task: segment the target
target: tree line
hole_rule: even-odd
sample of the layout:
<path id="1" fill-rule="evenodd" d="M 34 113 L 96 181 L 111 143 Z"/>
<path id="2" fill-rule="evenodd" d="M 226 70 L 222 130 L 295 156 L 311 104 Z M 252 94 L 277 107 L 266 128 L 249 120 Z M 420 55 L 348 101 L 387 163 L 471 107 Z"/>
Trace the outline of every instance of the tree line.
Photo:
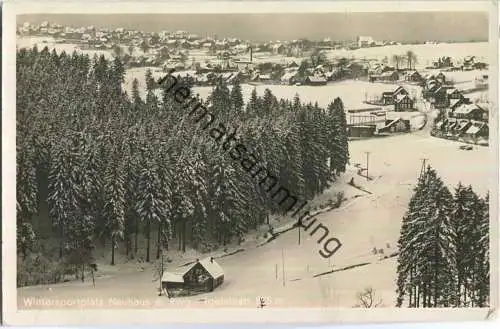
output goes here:
<path id="1" fill-rule="evenodd" d="M 156 84 L 150 71 L 146 73 L 146 97 L 140 97 L 138 81 L 134 80 L 130 95 L 122 89 L 126 69 L 118 56 L 109 61 L 104 57 L 62 53 L 34 48 L 17 50 L 17 159 L 17 247 L 19 259 L 18 285 L 58 282 L 66 271 L 81 276 L 95 260 L 96 242 L 100 243 L 111 251 L 111 266 L 117 263 L 116 253 L 121 249 L 130 258 L 138 258 L 140 234 L 146 240 L 145 261 L 160 257 L 161 250 L 194 248 L 204 252 L 234 241 L 243 242 L 245 233 L 269 221 L 269 217 L 283 211 L 243 169 L 222 153 L 214 150 L 218 145 L 187 118 L 184 108 Z M 231 90 L 221 79 L 207 99 L 202 102 L 218 113 L 218 118 L 231 126 L 238 126 L 241 137 L 259 159 L 289 190 L 307 200 L 321 193 L 345 170 L 349 158 L 344 107 L 338 97 L 325 109 L 310 103 L 302 103 L 297 95 L 291 100 L 277 99 L 268 88 L 261 97 L 254 89 L 248 103 L 244 102 L 240 85 L 236 83 Z M 53 247 L 48 241 L 58 241 Z"/>
<path id="2" fill-rule="evenodd" d="M 408 210 L 404 217 L 399 242 L 399 248 L 397 289 L 398 295 L 397 306 L 420 307 L 487 307 L 489 303 L 490 278 L 489 255 L 489 196 L 479 197 L 470 186 L 465 186 L 459 183 L 453 193 L 446 187 L 433 168 L 429 167 L 419 180 L 409 204 Z"/>

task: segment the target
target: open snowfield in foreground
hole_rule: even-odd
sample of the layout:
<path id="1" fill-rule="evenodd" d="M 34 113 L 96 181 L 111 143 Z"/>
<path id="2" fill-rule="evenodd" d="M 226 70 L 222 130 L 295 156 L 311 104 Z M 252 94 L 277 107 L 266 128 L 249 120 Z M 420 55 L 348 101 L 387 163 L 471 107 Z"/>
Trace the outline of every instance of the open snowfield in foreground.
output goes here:
<path id="1" fill-rule="evenodd" d="M 402 219 L 421 167 L 421 158 L 426 158 L 448 185 L 453 188 L 459 181 L 471 185 L 482 196 L 487 191 L 493 163 L 488 148 L 476 147 L 471 151 L 458 150 L 459 143 L 430 137 L 425 130 L 416 133 L 377 139 L 350 142 L 351 164 L 365 164 L 366 158 L 365 151 L 371 151 L 369 173 L 374 179 L 370 182 L 357 175 L 352 167 L 334 187 L 337 191 L 345 188 L 348 199 L 339 209 L 317 216 L 317 220 L 329 228 L 331 237 L 336 237 L 344 244 L 330 260 L 323 259 L 318 252 L 323 246 L 316 243 L 320 232 L 312 237 L 301 231 L 301 244 L 298 246 L 298 232 L 294 230 L 283 234 L 273 241 L 258 248 L 252 248 L 218 260 L 225 272 L 225 283 L 211 293 L 196 296 L 170 299 L 157 296 L 158 282 L 153 282 L 153 270 L 148 268 L 141 272 L 114 275 L 97 279 L 95 289 L 90 282 L 71 282 L 54 285 L 18 288 L 18 307 L 28 307 L 33 298 L 45 298 L 53 300 L 70 300 L 90 298 L 101 303 L 101 307 L 119 306 L 119 302 L 126 306 L 193 307 L 218 306 L 235 307 L 240 306 L 257 307 L 256 298 L 262 296 L 271 298 L 270 307 L 290 306 L 319 307 L 352 307 L 356 302 L 356 293 L 367 287 L 373 287 L 385 306 L 393 307 L 395 298 L 396 258 L 378 261 L 380 255 L 372 255 L 372 248 L 383 249 L 386 256 L 395 250 Z M 372 264 L 313 278 L 314 274 L 367 262 Z M 351 177 L 372 195 L 360 191 L 345 184 Z M 282 252 L 284 256 L 284 266 L 282 262 Z M 283 272 L 286 276 L 283 285 Z"/>

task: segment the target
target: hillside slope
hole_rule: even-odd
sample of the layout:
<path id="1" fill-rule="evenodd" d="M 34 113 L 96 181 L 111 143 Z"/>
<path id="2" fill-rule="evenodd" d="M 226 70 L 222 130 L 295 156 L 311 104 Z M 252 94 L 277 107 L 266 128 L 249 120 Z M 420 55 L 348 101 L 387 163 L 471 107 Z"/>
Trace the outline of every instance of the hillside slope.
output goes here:
<path id="1" fill-rule="evenodd" d="M 394 252 L 402 218 L 421 167 L 421 158 L 427 158 L 429 162 L 441 175 L 446 184 L 453 188 L 460 180 L 463 184 L 471 184 L 478 193 L 483 194 L 488 190 L 491 159 L 488 148 L 476 147 L 471 151 L 458 150 L 458 143 L 433 138 L 425 134 L 417 133 L 386 138 L 383 143 L 379 140 L 363 140 L 350 143 L 351 164 L 365 164 L 365 150 L 370 152 L 370 176 L 375 178 L 369 182 L 352 173 L 356 183 L 373 193 L 354 198 L 355 193 L 350 194 L 351 199 L 338 209 L 318 216 L 318 220 L 330 229 L 330 236 L 336 236 L 344 246 L 328 261 L 319 255 L 318 235 L 308 236 L 302 232 L 300 246 L 298 242 L 298 232 L 293 230 L 283 234 L 273 241 L 258 248 L 252 248 L 218 260 L 226 272 L 224 284 L 213 293 L 171 300 L 157 296 L 158 282 L 153 281 L 153 270 L 146 266 L 143 270 L 109 276 L 97 280 L 95 289 L 90 281 L 65 283 L 56 285 L 18 288 L 18 305 L 26 308 L 31 298 L 98 298 L 107 308 L 115 305 L 108 298 L 135 298 L 146 306 L 232 306 L 244 306 L 255 307 L 257 297 L 266 296 L 277 306 L 310 306 L 352 307 L 356 302 L 356 293 L 369 286 L 373 287 L 386 307 L 394 306 L 395 291 L 396 263 L 395 257 L 379 261 L 381 254 L 373 255 L 373 248 L 383 249 L 384 256 Z M 316 277 L 313 275 L 332 270 L 363 263 L 372 263 L 367 265 Z M 283 271 L 286 275 L 283 285 Z"/>

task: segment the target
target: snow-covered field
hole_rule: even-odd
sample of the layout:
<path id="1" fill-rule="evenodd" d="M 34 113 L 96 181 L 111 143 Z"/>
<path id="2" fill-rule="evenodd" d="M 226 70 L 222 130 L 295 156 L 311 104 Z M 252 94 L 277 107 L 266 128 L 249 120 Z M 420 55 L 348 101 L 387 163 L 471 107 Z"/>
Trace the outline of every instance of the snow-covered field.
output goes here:
<path id="1" fill-rule="evenodd" d="M 257 85 L 255 86 L 247 84 L 242 84 L 242 92 L 244 100 L 247 101 L 250 97 L 252 91 L 255 87 L 258 95 L 263 95 L 266 88 L 270 89 L 277 98 L 292 99 L 297 93 L 302 102 L 313 103 L 317 102 L 320 107 L 327 107 L 337 96 L 342 99 L 345 108 L 350 109 L 370 108 L 374 106 L 363 103 L 364 100 L 376 96 L 380 98 L 383 91 L 391 91 L 397 88 L 396 84 L 372 83 L 361 81 L 346 80 L 344 81 L 330 84 L 323 86 L 304 86 L 282 85 Z M 203 87 L 194 87 L 194 92 L 198 93 L 202 98 L 206 98 L 211 92 L 213 87 L 209 86 Z M 410 91 L 408 92 L 418 95 L 420 88 L 412 85 L 405 86 Z"/>
<path id="2" fill-rule="evenodd" d="M 380 47 L 362 48 L 354 50 L 335 50 L 326 52 L 328 57 L 341 57 L 367 59 L 382 59 L 386 56 L 390 61 L 393 55 L 403 55 L 410 50 L 416 54 L 417 58 L 416 68 L 422 68 L 431 65 L 438 57 L 449 56 L 455 61 L 463 58 L 467 56 L 476 56 L 478 60 L 482 60 L 488 62 L 488 57 L 490 53 L 489 44 L 486 42 L 478 42 L 476 43 L 442 43 L 438 44 L 404 45 L 397 45 Z"/>
<path id="3" fill-rule="evenodd" d="M 328 58 L 344 57 L 348 58 L 365 59 L 376 59 L 381 60 L 387 57 L 390 61 L 393 55 L 401 55 L 410 50 L 416 54 L 417 58 L 416 68 L 421 69 L 432 64 L 439 56 L 451 56 L 455 62 L 462 59 L 467 56 L 476 56 L 478 60 L 484 61 L 488 63 L 488 58 L 490 54 L 489 44 L 486 42 L 477 42 L 473 43 L 444 43 L 433 45 L 429 44 L 413 45 L 397 45 L 380 47 L 364 48 L 353 50 L 333 50 L 324 52 Z M 17 37 L 17 43 L 19 47 L 30 47 L 37 43 L 39 47 L 42 45 L 59 50 L 72 51 L 78 48 L 76 45 L 68 44 L 56 44 L 54 38 L 48 36 L 44 37 L 31 36 L 29 37 Z M 267 53 L 261 53 L 257 52 L 252 56 L 255 62 L 291 63 L 292 61 L 299 62 L 306 57 L 288 57 Z M 194 59 L 202 62 L 206 60 L 215 59 L 215 56 L 209 56 L 205 50 L 193 50 L 189 52 L 189 59 Z M 134 48 L 134 55 L 142 54 L 139 48 Z M 96 51 L 104 53 L 111 55 L 110 51 Z M 245 59 L 248 55 L 238 56 Z"/>
<path id="4" fill-rule="evenodd" d="M 219 305 L 257 307 L 256 297 L 269 296 L 274 302 L 270 306 L 309 306 L 352 307 L 356 302 L 356 293 L 369 286 L 373 287 L 385 306 L 393 307 L 395 298 L 396 263 L 394 258 L 378 261 L 379 255 L 372 255 L 372 248 L 383 249 L 385 255 L 393 252 L 398 238 L 401 221 L 421 167 L 421 158 L 426 158 L 451 188 L 461 181 L 465 184 L 471 184 L 478 193 L 484 194 L 488 189 L 490 170 L 492 163 L 488 148 L 476 147 L 471 151 L 459 150 L 456 142 L 433 138 L 425 131 L 372 140 L 355 141 L 350 143 L 351 164 L 365 164 L 365 150 L 370 152 L 370 175 L 376 179 L 367 182 L 351 169 L 334 189 L 345 189 L 348 200 L 339 209 L 320 215 L 317 220 L 330 229 L 330 236 L 336 236 L 344 246 L 329 260 L 323 259 L 318 252 L 322 246 L 317 244 L 318 235 L 311 237 L 302 232 L 301 242 L 298 246 L 298 234 L 296 230 L 282 234 L 275 240 L 258 248 L 251 248 L 239 253 L 217 260 L 225 270 L 225 283 L 211 294 L 174 299 L 169 302 L 167 298 L 157 296 L 157 282 L 153 282 L 151 268 L 137 273 L 118 274 L 97 280 L 95 289 L 90 282 L 74 282 L 48 286 L 27 287 L 18 289 L 18 306 L 24 308 L 31 297 L 60 299 L 95 298 L 105 301 L 104 307 L 111 307 L 107 298 L 124 298 L 133 297 L 148 306 L 170 307 L 191 306 L 199 307 Z M 373 264 L 312 278 L 314 274 L 366 262 Z M 370 195 L 344 184 L 352 177 L 360 185 L 374 194 Z M 283 267 L 285 275 L 285 284 L 283 284 Z M 282 261 L 282 252 L 284 256 L 284 267 Z"/>
<path id="5" fill-rule="evenodd" d="M 96 53 L 98 56 L 103 55 L 108 59 L 112 58 L 113 56 L 111 52 L 107 50 L 95 50 L 81 49 L 78 45 L 74 44 L 67 43 L 56 43 L 54 37 L 37 37 L 34 36 L 30 37 L 17 37 L 17 48 L 30 48 L 36 45 L 40 51 L 47 46 L 50 50 L 55 49 L 58 53 L 64 51 L 68 54 L 72 54 L 75 50 L 80 53 L 88 54 L 92 58 Z"/>
<path id="6" fill-rule="evenodd" d="M 340 57 L 373 60 L 371 59 L 383 60 L 386 56 L 390 62 L 393 55 L 403 55 L 410 50 L 414 52 L 417 56 L 416 68 L 421 69 L 427 66 L 431 66 L 433 61 L 442 56 L 450 56 L 455 60 L 461 60 L 467 56 L 476 56 L 478 60 L 484 61 L 488 62 L 488 57 L 490 53 L 488 42 L 478 42 L 474 43 L 449 43 L 431 44 L 409 45 L 396 45 L 380 47 L 361 48 L 354 50 L 341 49 L 324 51 L 328 58 L 338 58 Z M 287 57 L 270 53 L 262 53 L 258 52 L 253 54 L 254 62 L 289 63 L 293 61 L 297 63 L 307 57 Z"/>

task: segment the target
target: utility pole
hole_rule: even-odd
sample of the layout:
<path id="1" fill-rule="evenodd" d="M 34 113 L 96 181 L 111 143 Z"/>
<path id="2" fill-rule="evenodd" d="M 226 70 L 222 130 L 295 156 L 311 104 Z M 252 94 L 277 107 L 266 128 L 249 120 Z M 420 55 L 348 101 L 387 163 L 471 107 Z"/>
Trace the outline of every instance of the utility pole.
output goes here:
<path id="1" fill-rule="evenodd" d="M 301 239 L 300 228 L 301 230 L 302 221 L 299 219 L 297 227 L 298 229 L 298 245 L 300 245 Z"/>
<path id="2" fill-rule="evenodd" d="M 365 152 L 366 156 L 366 179 L 369 180 L 369 158 L 370 152 Z"/>
<path id="3" fill-rule="evenodd" d="M 284 251 L 282 248 L 282 274 L 283 286 L 285 286 L 285 271 L 284 256 Z"/>

